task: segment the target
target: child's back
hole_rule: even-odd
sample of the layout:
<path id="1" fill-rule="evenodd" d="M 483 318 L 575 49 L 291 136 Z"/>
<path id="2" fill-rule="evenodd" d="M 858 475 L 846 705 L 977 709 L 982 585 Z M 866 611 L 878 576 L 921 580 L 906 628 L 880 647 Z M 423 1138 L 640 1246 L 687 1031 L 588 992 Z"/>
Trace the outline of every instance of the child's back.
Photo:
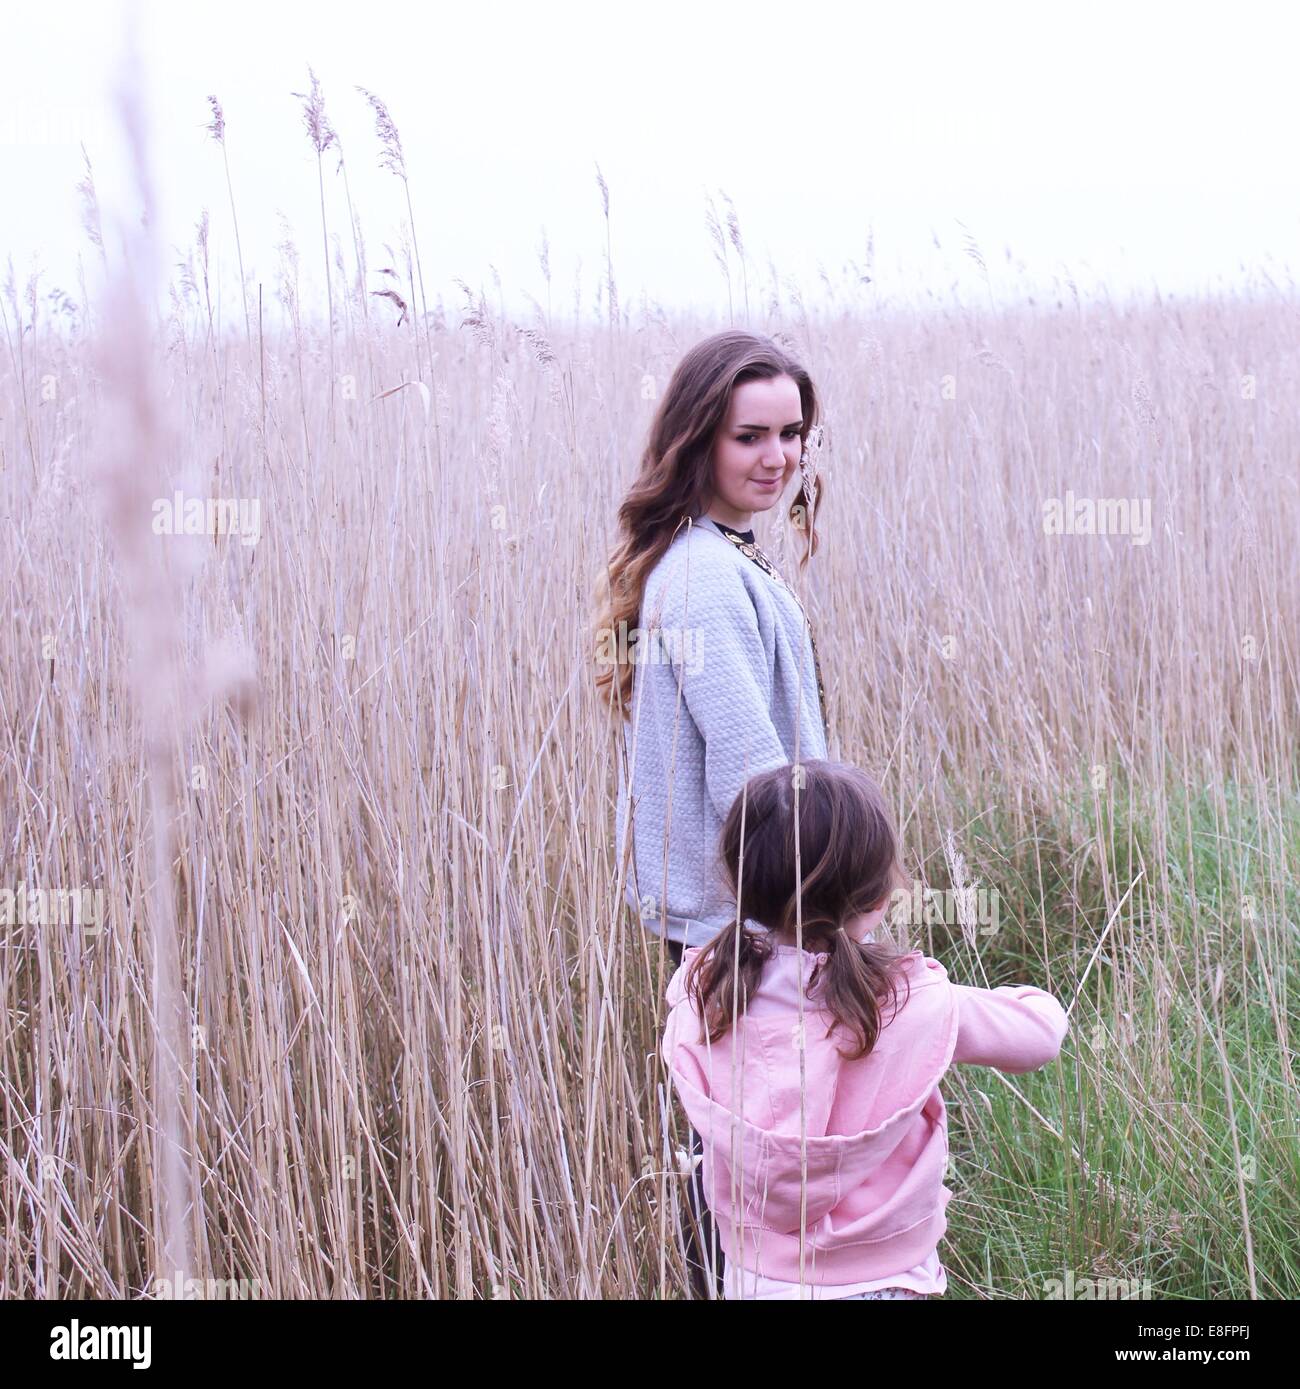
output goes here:
<path id="1" fill-rule="evenodd" d="M 734 1025 L 716 1043 L 703 1040 L 694 1002 L 685 991 L 686 974 L 699 952 L 689 948 L 668 987 L 663 1054 L 688 1117 L 704 1141 L 703 1185 L 726 1259 L 768 1279 L 800 1282 L 801 1171 L 807 1171 L 803 1283 L 838 1286 L 890 1279 L 931 1259 L 946 1227 L 947 1120 L 938 1084 L 950 1064 L 982 1064 L 1015 1074 L 1037 1068 L 1056 1058 L 1068 1026 L 1064 1010 L 1051 995 L 1029 985 L 988 990 L 953 985 L 940 964 L 917 951 L 905 959 L 895 1011 L 886 1004 L 876 1045 L 865 1058 L 844 1059 L 850 1042 L 808 993 L 811 972 L 826 956 L 778 944 L 764 967 L 759 988 Z M 802 1114 L 798 998 L 801 975 L 804 989 L 804 1094 Z"/>

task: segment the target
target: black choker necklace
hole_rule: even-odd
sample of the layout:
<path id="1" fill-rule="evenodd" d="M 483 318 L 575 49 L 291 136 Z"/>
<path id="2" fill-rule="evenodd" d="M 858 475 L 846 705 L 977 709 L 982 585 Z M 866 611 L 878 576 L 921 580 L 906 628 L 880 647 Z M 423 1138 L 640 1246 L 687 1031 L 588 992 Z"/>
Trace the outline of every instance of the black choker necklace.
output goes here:
<path id="1" fill-rule="evenodd" d="M 741 540 L 749 544 L 755 543 L 755 532 L 751 529 L 743 532 L 719 522 L 715 521 L 715 523 L 724 533 L 735 536 Z"/>

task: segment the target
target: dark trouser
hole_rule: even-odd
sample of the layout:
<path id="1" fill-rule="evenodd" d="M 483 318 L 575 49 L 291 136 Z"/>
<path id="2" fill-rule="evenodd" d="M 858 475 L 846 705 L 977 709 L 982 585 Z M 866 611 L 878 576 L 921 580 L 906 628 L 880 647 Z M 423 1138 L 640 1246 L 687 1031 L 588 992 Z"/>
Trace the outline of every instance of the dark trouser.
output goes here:
<path id="1" fill-rule="evenodd" d="M 693 1297 L 699 1300 L 723 1297 L 723 1254 L 717 1239 L 712 1217 L 704 1198 L 702 1180 L 702 1166 L 697 1164 L 688 1183 L 689 1207 L 682 1207 L 682 1228 Z M 704 1154 L 701 1136 L 691 1127 L 691 1151 L 693 1159 Z M 667 941 L 667 947 L 675 965 L 680 965 L 683 947 L 679 942 Z M 714 1274 L 710 1278 L 710 1266 Z"/>

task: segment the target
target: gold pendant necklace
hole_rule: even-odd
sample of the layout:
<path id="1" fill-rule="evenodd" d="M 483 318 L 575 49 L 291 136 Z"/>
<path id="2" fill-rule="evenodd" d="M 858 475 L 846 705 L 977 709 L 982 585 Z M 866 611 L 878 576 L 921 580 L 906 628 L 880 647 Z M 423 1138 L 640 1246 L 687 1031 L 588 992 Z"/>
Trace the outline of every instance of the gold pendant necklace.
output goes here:
<path id="1" fill-rule="evenodd" d="M 824 730 L 829 734 L 829 722 L 826 696 L 821 674 L 820 664 L 812 622 L 797 595 L 773 564 L 754 542 L 747 541 L 718 525 L 719 532 L 737 548 L 780 584 L 790 595 L 800 609 L 807 626 L 813 658 L 823 725 Z"/>

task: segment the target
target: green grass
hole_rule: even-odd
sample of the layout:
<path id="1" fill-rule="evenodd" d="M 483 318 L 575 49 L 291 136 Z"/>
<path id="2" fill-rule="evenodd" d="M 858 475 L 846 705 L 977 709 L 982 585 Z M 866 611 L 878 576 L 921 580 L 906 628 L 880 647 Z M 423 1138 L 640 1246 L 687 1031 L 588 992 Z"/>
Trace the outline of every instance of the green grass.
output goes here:
<path id="1" fill-rule="evenodd" d="M 1074 1007 L 1060 1061 L 1031 1075 L 1001 1078 L 985 1069 L 962 1067 L 949 1073 L 950 1139 L 955 1168 L 944 1257 L 952 1296 L 1041 1298 L 1048 1278 L 1118 1277 L 1149 1281 L 1152 1298 L 1251 1297 L 1271 1297 L 1300 1294 L 1300 1263 L 1295 1240 L 1300 1170 L 1294 1064 L 1297 905 L 1300 901 L 1300 805 L 1293 796 L 1263 807 L 1239 788 L 1173 787 L 1161 799 L 1135 793 L 1095 798 L 1085 791 L 1029 835 L 1012 836 L 1009 817 L 995 809 L 972 815 L 961 840 L 971 875 L 1003 894 L 1002 930 L 969 950 L 959 932 L 932 944 L 954 978 L 966 983 L 1034 982 L 1070 1003 L 1076 982 L 1125 887 L 1142 873 Z M 1230 1101 L 1220 1047 L 1233 1085 Z"/>

